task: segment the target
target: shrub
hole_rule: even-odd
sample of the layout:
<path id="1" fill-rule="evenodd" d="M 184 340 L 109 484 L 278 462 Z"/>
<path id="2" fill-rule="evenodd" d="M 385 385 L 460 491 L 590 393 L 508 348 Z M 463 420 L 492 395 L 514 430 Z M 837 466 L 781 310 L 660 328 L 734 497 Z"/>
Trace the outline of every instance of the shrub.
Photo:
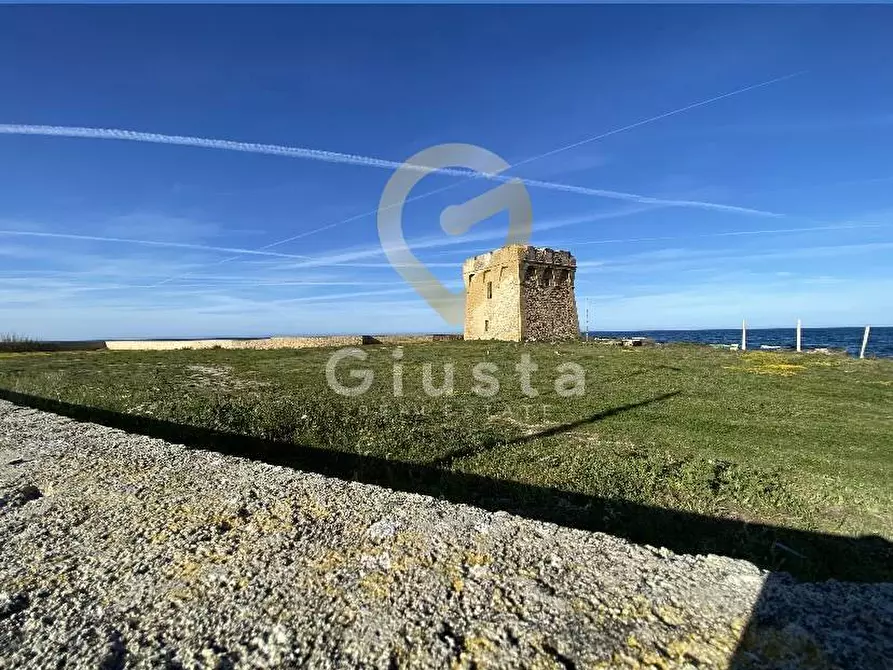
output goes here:
<path id="1" fill-rule="evenodd" d="M 0 351 L 13 352 L 39 351 L 40 345 L 39 341 L 11 332 L 0 333 Z"/>

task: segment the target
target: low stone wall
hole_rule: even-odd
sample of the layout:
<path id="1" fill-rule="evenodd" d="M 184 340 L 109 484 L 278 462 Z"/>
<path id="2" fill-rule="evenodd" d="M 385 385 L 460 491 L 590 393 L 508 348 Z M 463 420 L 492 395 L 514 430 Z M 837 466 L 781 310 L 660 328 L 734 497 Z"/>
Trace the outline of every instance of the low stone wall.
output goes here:
<path id="1" fill-rule="evenodd" d="M 363 345 L 363 336 L 318 336 L 296 337 L 279 337 L 252 339 L 217 339 L 195 340 L 142 340 L 106 341 L 106 347 L 110 350 L 157 350 L 210 349 L 214 348 L 229 349 L 262 349 L 335 347 L 358 346 Z"/>
<path id="2" fill-rule="evenodd" d="M 253 340 L 251 346 L 245 348 L 264 349 L 291 348 L 343 347 L 352 346 L 361 346 L 363 342 L 363 335 L 348 335 L 346 336 L 317 336 L 295 337 L 274 337 L 263 340 Z"/>
<path id="3" fill-rule="evenodd" d="M 106 348 L 110 350 L 168 350 L 191 349 L 207 349 L 216 347 L 229 349 L 238 348 L 239 341 L 235 340 L 129 340 L 125 341 L 106 341 Z"/>
<path id="4" fill-rule="evenodd" d="M 410 334 L 404 335 L 396 334 L 394 335 L 366 335 L 362 336 L 363 344 L 386 344 L 390 345 L 422 343 L 442 341 L 456 341 L 464 339 L 461 334 Z"/>
<path id="5" fill-rule="evenodd" d="M 277 337 L 253 339 L 160 340 L 128 340 L 106 341 L 105 346 L 110 350 L 128 351 L 145 350 L 154 350 L 158 351 L 192 349 L 277 349 L 288 348 L 292 349 L 359 346 L 373 344 L 408 344 L 462 339 L 462 335 L 452 334 L 422 334 L 418 335 L 366 335 Z"/>

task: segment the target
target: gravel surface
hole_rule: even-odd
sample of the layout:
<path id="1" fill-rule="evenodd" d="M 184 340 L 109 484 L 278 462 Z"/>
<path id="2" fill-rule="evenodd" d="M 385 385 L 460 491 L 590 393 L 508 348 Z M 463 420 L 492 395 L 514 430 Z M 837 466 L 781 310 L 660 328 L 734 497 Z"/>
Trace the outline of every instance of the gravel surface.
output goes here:
<path id="1" fill-rule="evenodd" d="M 893 584 L 799 584 L 784 574 L 768 574 L 747 562 L 720 557 L 679 555 L 619 539 L 414 495 L 201 451 L 92 424 L 87 424 L 0 401 L 0 667 L 389 667 L 508 667 L 697 666 L 882 667 L 893 657 Z"/>

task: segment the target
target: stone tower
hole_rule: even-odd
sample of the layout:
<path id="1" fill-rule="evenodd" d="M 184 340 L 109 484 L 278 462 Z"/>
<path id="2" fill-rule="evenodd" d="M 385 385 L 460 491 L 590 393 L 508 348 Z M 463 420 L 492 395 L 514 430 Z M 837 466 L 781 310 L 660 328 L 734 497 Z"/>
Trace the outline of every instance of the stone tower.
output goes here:
<path id="1" fill-rule="evenodd" d="M 569 252 L 523 245 L 507 245 L 496 250 L 467 259 L 463 264 L 463 275 L 466 292 L 464 335 L 465 340 L 489 339 L 513 341 L 573 339 L 579 337 L 579 325 L 574 291 L 575 259 Z"/>

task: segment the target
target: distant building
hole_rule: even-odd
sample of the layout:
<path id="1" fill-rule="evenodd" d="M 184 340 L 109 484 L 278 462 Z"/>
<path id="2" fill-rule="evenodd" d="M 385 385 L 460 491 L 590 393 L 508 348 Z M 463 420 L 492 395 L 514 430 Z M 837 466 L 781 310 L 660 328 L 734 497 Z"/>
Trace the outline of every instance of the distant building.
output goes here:
<path id="1" fill-rule="evenodd" d="M 463 264 L 463 275 L 466 292 L 464 335 L 465 340 L 488 339 L 514 341 L 575 339 L 579 337 L 579 325 L 574 290 L 576 259 L 568 252 L 523 245 L 509 245 L 468 259 Z"/>

